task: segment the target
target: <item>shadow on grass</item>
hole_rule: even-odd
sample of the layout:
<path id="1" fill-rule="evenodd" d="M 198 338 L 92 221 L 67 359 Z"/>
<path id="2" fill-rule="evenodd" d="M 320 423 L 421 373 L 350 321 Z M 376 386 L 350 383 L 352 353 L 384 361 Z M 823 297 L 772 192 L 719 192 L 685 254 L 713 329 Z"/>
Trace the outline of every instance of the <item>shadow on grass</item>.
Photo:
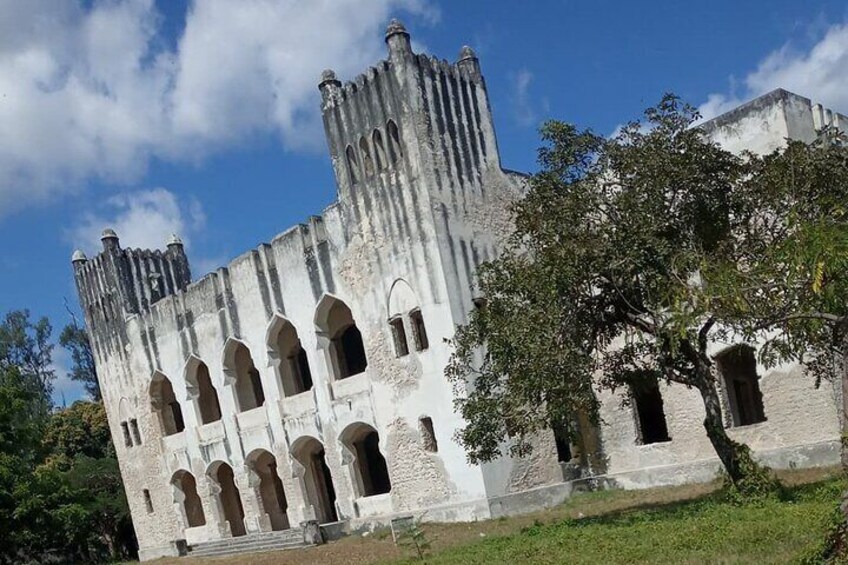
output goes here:
<path id="1" fill-rule="evenodd" d="M 722 489 L 689 499 L 665 502 L 640 502 L 596 515 L 577 518 L 560 519 L 547 522 L 536 521 L 533 525 L 521 528 L 519 534 L 536 535 L 545 528 L 606 526 L 624 526 L 655 521 L 671 521 L 695 516 L 718 506 L 741 506 L 754 507 L 772 504 L 787 504 L 816 501 L 835 503 L 841 499 L 842 493 L 848 486 L 848 480 L 843 476 L 826 478 L 812 483 L 782 487 L 771 496 L 753 499 L 745 503 L 736 502 L 729 497 L 726 491 Z"/>

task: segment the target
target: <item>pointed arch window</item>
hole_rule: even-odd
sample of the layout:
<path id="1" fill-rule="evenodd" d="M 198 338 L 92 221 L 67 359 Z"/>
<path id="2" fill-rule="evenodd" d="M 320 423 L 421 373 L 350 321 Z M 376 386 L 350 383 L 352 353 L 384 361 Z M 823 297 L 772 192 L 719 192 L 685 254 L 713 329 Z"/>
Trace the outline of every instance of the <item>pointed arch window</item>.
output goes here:
<path id="1" fill-rule="evenodd" d="M 367 177 L 374 174 L 374 163 L 373 163 L 367 139 L 363 136 L 359 142 L 360 153 L 362 157 L 364 174 Z"/>
<path id="2" fill-rule="evenodd" d="M 382 170 L 387 166 L 388 162 L 383 137 L 379 129 L 374 129 L 372 136 L 372 140 L 374 147 L 374 152 L 375 162 L 377 170 Z"/>
<path id="3" fill-rule="evenodd" d="M 348 170 L 351 184 L 356 184 L 360 178 L 360 171 L 358 162 L 354 148 L 352 146 L 348 145 L 346 149 L 346 157 Z"/>
<path id="4" fill-rule="evenodd" d="M 389 120 L 386 127 L 388 136 L 389 154 L 389 159 L 392 163 L 396 163 L 402 156 L 402 152 L 398 127 L 393 120 Z"/>

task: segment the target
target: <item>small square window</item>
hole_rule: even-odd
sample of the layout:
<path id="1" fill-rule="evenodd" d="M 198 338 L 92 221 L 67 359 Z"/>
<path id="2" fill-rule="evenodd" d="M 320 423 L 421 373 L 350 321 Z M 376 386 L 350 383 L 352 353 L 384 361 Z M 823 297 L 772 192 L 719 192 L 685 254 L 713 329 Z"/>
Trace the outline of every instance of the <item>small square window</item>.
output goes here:
<path id="1" fill-rule="evenodd" d="M 403 321 L 401 316 L 398 316 L 389 320 L 395 347 L 396 356 L 400 357 L 408 355 L 409 349 Z"/>

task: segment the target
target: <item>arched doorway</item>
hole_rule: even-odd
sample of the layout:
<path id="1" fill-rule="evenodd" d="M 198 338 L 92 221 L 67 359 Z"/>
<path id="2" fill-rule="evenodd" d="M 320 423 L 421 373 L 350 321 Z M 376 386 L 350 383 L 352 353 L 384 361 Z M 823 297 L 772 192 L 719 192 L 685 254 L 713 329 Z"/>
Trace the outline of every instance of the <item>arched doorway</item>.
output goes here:
<path id="1" fill-rule="evenodd" d="M 221 419 L 221 410 L 216 390 L 211 381 L 209 370 L 206 364 L 193 356 L 187 364 L 185 376 L 189 397 L 193 399 L 201 424 L 207 424 Z"/>
<path id="2" fill-rule="evenodd" d="M 196 527 L 205 525 L 206 521 L 201 500 L 197 491 L 196 481 L 194 477 L 190 472 L 183 470 L 179 470 L 173 476 L 171 480 L 171 484 L 174 490 L 174 501 L 180 505 L 182 514 L 186 527 Z"/>
<path id="3" fill-rule="evenodd" d="M 287 511 L 287 502 L 283 486 L 277 471 L 277 463 L 274 455 L 265 450 L 257 450 L 248 457 L 247 463 L 251 470 L 260 479 L 256 490 L 264 511 L 268 515 L 272 530 L 284 530 L 290 527 Z"/>
<path id="4" fill-rule="evenodd" d="M 351 464 L 358 496 L 365 497 L 388 493 L 391 489 L 391 484 L 385 459 L 379 448 L 379 434 L 373 427 L 363 423 L 355 423 L 347 427 L 340 438 L 344 446 L 350 451 L 354 458 Z"/>
<path id="5" fill-rule="evenodd" d="M 208 472 L 209 478 L 218 486 L 218 503 L 225 520 L 228 522 L 232 536 L 242 536 L 246 534 L 244 522 L 244 511 L 239 492 L 235 484 L 233 470 L 227 463 L 217 462 L 211 465 Z"/>
<path id="6" fill-rule="evenodd" d="M 337 522 L 338 518 L 335 506 L 336 495 L 330 470 L 326 463 L 324 447 L 317 439 L 310 437 L 298 439 L 292 447 L 292 454 L 305 470 L 302 478 L 307 502 L 313 506 L 316 518 L 321 523 Z"/>
<path id="7" fill-rule="evenodd" d="M 296 328 L 288 321 L 277 315 L 269 330 L 268 344 L 270 357 L 275 360 L 279 381 L 285 397 L 292 396 L 312 389 L 313 385 L 312 376 L 306 353 L 302 346 Z"/>
<path id="8" fill-rule="evenodd" d="M 345 303 L 333 297 L 325 296 L 319 304 L 316 314 L 316 324 L 318 331 L 329 339 L 329 350 L 332 372 L 336 381 L 364 372 L 367 367 L 367 360 L 361 333 L 357 327 L 351 312 Z"/>
<path id="9" fill-rule="evenodd" d="M 185 427 L 181 408 L 179 403 L 176 398 L 172 384 L 168 378 L 161 373 L 155 373 L 152 379 L 149 391 L 152 409 L 157 415 L 159 421 L 162 434 L 166 436 L 175 434 L 183 431 Z"/>
<path id="10" fill-rule="evenodd" d="M 232 380 L 236 399 L 237 408 L 239 412 L 255 409 L 263 405 L 265 401 L 265 397 L 260 375 L 254 364 L 250 351 L 243 343 L 232 339 L 225 348 L 224 363 L 225 371 Z"/>

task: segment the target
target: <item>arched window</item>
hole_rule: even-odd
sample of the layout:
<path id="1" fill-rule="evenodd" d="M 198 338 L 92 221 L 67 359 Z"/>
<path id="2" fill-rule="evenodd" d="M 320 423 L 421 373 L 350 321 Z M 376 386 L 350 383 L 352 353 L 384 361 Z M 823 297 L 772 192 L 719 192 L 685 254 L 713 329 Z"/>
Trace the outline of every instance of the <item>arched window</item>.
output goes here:
<path id="1" fill-rule="evenodd" d="M 382 170 L 387 166 L 388 162 L 383 137 L 379 129 L 374 129 L 372 136 L 372 141 L 374 146 L 376 167 L 378 170 Z"/>
<path id="2" fill-rule="evenodd" d="M 402 279 L 398 279 L 392 286 L 388 301 L 389 323 L 395 348 L 395 353 L 398 358 L 407 355 L 410 349 L 407 330 L 411 331 L 415 351 L 422 351 L 428 349 L 429 343 L 423 317 L 414 292 L 408 283 Z"/>
<path id="3" fill-rule="evenodd" d="M 759 384 L 759 378 L 756 371 L 756 359 L 754 349 L 744 344 L 728 349 L 716 356 L 717 367 L 722 378 L 723 387 L 730 409 L 730 419 L 733 426 L 745 426 L 765 421 L 763 399 Z"/>
<path id="4" fill-rule="evenodd" d="M 260 407 L 265 403 L 265 397 L 260 375 L 254 364 L 249 350 L 244 344 L 236 340 L 230 340 L 225 348 L 224 369 L 234 389 L 238 411 L 242 412 Z"/>
<path id="5" fill-rule="evenodd" d="M 338 517 L 335 506 L 336 495 L 331 472 L 326 462 L 324 446 L 315 438 L 307 436 L 302 436 L 292 443 L 291 453 L 304 469 L 302 480 L 307 503 L 313 507 L 317 519 L 321 524 L 338 521 Z"/>
<path id="6" fill-rule="evenodd" d="M 180 405 L 176 398 L 171 382 L 166 376 L 160 373 L 155 373 L 152 379 L 149 392 L 153 411 L 157 414 L 162 434 L 166 436 L 175 434 L 183 431 L 185 426 Z"/>
<path id="7" fill-rule="evenodd" d="M 360 154 L 361 152 L 363 163 L 363 167 L 365 176 L 370 176 L 374 174 L 374 165 L 372 160 L 368 142 L 365 137 L 362 137 L 359 142 Z"/>
<path id="8" fill-rule="evenodd" d="M 360 172 L 358 162 L 356 156 L 355 151 L 352 146 L 348 145 L 346 149 L 346 157 L 348 170 L 351 184 L 354 184 L 358 182 L 360 177 Z"/>
<path id="9" fill-rule="evenodd" d="M 385 459 L 379 449 L 379 436 L 377 431 L 369 425 L 362 423 L 356 423 L 346 428 L 340 439 L 353 456 L 352 469 L 356 484 L 358 496 L 365 497 L 388 493 L 391 489 L 391 484 Z"/>
<path id="10" fill-rule="evenodd" d="M 277 463 L 274 455 L 262 448 L 248 455 L 247 465 L 259 480 L 256 493 L 262 505 L 263 510 L 271 522 L 271 526 L 273 531 L 289 529 L 290 525 L 287 513 L 287 502 L 283 486 L 277 471 Z"/>
<path id="11" fill-rule="evenodd" d="M 216 389 L 212 384 L 208 368 L 205 363 L 196 358 L 192 357 L 187 365 L 186 374 L 186 381 L 189 395 L 193 400 L 202 425 L 221 420 L 221 411 Z"/>
<path id="12" fill-rule="evenodd" d="M 367 366 L 367 360 L 361 334 L 356 325 L 350 310 L 342 301 L 331 297 L 326 297 L 319 305 L 316 315 L 316 323 L 318 330 L 326 335 L 329 339 L 329 351 L 334 373 L 336 380 L 343 379 L 364 372 Z"/>
<path id="13" fill-rule="evenodd" d="M 402 156 L 402 151 L 400 141 L 400 137 L 398 128 L 396 124 L 393 120 L 389 120 L 386 127 L 389 140 L 388 142 L 389 148 L 389 158 L 392 163 L 396 163 Z"/>
<path id="14" fill-rule="evenodd" d="M 281 317 L 277 316 L 269 332 L 269 354 L 275 361 L 281 386 L 285 396 L 292 396 L 312 389 L 313 385 L 312 376 L 307 357 L 306 352 L 301 345 L 297 331 L 291 323 Z"/>
<path id="15" fill-rule="evenodd" d="M 212 463 L 207 471 L 207 476 L 218 486 L 217 502 L 221 512 L 229 524 L 232 537 L 242 536 L 246 534 L 244 521 L 245 515 L 239 491 L 235 483 L 233 469 L 226 463 L 218 461 Z"/>
<path id="16" fill-rule="evenodd" d="M 205 525 L 206 521 L 201 500 L 197 491 L 196 481 L 193 475 L 187 471 L 183 470 L 179 470 L 172 476 L 171 483 L 174 493 L 174 502 L 180 506 L 180 510 L 186 527 L 196 527 Z"/>

